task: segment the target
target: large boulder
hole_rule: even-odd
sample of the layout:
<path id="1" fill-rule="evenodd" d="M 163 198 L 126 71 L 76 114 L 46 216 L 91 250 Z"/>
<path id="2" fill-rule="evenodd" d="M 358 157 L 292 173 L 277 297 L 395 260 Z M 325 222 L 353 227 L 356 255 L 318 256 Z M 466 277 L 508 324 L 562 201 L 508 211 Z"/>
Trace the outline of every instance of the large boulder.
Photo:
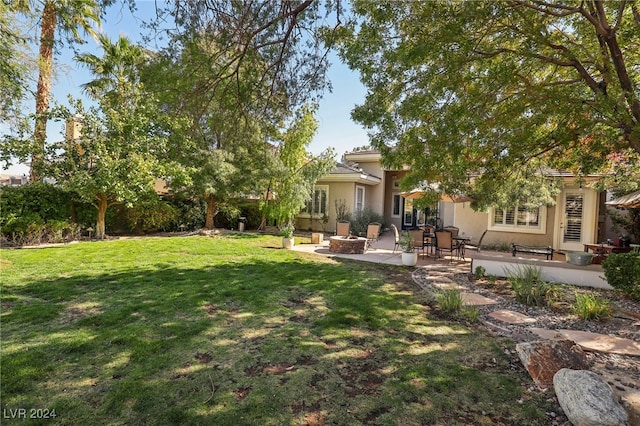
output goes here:
<path id="1" fill-rule="evenodd" d="M 521 343 L 516 345 L 516 350 L 522 363 L 536 384 L 541 387 L 545 388 L 553 385 L 553 379 L 555 374 L 562 368 L 578 369 L 588 369 L 589 367 L 586 355 L 582 348 L 570 340 L 545 340 Z"/>
<path id="2" fill-rule="evenodd" d="M 599 375 L 591 371 L 581 370 L 575 370 L 564 368 L 556 373 L 553 379 L 554 388 L 559 403 L 567 417 L 574 426 L 619 426 L 628 424 L 629 418 L 623 407 L 619 404 L 610 387 Z"/>

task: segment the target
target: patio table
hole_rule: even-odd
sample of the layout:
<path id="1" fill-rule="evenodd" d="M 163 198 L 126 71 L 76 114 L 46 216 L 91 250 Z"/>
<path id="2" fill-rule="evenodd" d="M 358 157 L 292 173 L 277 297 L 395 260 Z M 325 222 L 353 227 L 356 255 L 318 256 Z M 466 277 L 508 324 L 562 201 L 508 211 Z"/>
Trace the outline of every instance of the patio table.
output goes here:
<path id="1" fill-rule="evenodd" d="M 630 247 L 624 247 L 601 243 L 595 243 L 591 244 L 584 244 L 584 251 L 587 252 L 592 251 L 595 255 L 593 259 L 592 263 L 596 264 L 600 264 L 605 257 L 612 253 L 625 253 L 630 251 L 633 249 Z"/>
<path id="2" fill-rule="evenodd" d="M 451 237 L 456 242 L 458 254 L 458 258 L 463 258 L 461 259 L 465 260 L 465 244 L 471 240 L 473 238 L 470 236 L 463 236 L 459 235 Z"/>

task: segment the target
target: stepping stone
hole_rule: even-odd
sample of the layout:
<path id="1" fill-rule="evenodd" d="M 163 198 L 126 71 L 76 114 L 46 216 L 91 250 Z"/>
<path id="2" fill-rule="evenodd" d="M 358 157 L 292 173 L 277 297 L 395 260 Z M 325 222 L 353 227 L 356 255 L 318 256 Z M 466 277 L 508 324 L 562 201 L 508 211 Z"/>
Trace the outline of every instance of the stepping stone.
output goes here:
<path id="1" fill-rule="evenodd" d="M 520 313 L 508 310 L 498 310 L 490 313 L 489 312 L 489 316 L 500 321 L 505 322 L 511 324 L 517 324 L 532 323 L 536 322 L 536 318 L 532 318 Z"/>
<path id="2" fill-rule="evenodd" d="M 560 330 L 566 337 L 574 341 L 585 349 L 590 350 L 617 354 L 635 356 L 640 356 L 640 343 L 628 339 L 600 334 L 581 331 L 569 330 Z"/>
<path id="3" fill-rule="evenodd" d="M 466 287 L 464 287 L 450 280 L 440 279 L 438 281 L 434 280 L 431 284 L 435 287 L 441 290 L 462 290 Z"/>
<path id="4" fill-rule="evenodd" d="M 550 340 L 560 340 L 565 339 L 564 335 L 557 330 L 551 330 L 540 328 L 532 327 L 528 329 L 538 336 L 543 339 Z"/>
<path id="5" fill-rule="evenodd" d="M 549 339 L 566 338 L 572 340 L 582 347 L 587 350 L 632 356 L 640 356 L 640 343 L 628 339 L 595 333 L 573 330 L 562 329 L 556 330 L 548 330 L 531 328 L 531 331 L 543 338 Z"/>
<path id="6" fill-rule="evenodd" d="M 486 305 L 497 304 L 498 302 L 494 300 L 475 293 L 470 293 L 462 292 L 461 295 L 462 301 L 464 305 L 470 306 Z"/>

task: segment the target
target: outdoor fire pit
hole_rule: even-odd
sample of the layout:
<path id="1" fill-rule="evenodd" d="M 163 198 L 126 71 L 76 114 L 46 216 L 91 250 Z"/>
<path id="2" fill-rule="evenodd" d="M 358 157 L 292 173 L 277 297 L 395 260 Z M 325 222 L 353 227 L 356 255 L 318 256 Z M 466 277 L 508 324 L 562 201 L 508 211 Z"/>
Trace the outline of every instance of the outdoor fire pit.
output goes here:
<path id="1" fill-rule="evenodd" d="M 351 254 L 363 254 L 365 251 L 367 239 L 362 237 L 350 236 L 332 236 L 329 240 L 329 250 L 334 253 Z"/>

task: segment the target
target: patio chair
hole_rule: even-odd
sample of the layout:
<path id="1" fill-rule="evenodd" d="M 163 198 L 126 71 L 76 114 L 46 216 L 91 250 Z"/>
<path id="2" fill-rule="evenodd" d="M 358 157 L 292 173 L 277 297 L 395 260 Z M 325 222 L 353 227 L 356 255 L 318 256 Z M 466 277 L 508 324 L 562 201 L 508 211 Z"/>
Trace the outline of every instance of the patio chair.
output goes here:
<path id="1" fill-rule="evenodd" d="M 471 250 L 475 251 L 479 253 L 481 250 L 481 245 L 484 237 L 488 231 L 488 229 L 486 229 L 481 235 L 481 236 L 477 243 L 471 242 L 469 242 L 465 243 L 465 250 Z"/>
<path id="2" fill-rule="evenodd" d="M 336 227 L 336 236 L 342 236 L 346 237 L 350 235 L 350 222 L 346 221 L 338 221 Z"/>
<path id="3" fill-rule="evenodd" d="M 453 237 L 458 236 L 459 232 L 459 228 L 454 226 L 446 226 L 441 230 L 448 231 L 452 234 Z"/>
<path id="4" fill-rule="evenodd" d="M 394 244 L 393 253 L 395 253 L 396 249 L 399 248 L 399 244 L 400 238 L 399 232 L 397 228 L 394 224 L 391 224 L 390 227 L 394 234 Z"/>
<path id="5" fill-rule="evenodd" d="M 442 252 L 447 250 L 450 254 L 450 260 L 452 259 L 454 250 L 457 253 L 458 248 L 453 239 L 452 234 L 448 231 L 436 231 L 436 257 L 443 257 Z"/>
<path id="6" fill-rule="evenodd" d="M 433 253 L 436 244 L 435 243 L 435 232 L 436 230 L 434 226 L 428 225 L 424 227 L 424 235 L 423 235 L 425 247 L 429 247 L 431 249 L 431 253 Z"/>
<path id="7" fill-rule="evenodd" d="M 373 243 L 378 241 L 378 240 L 380 233 L 381 228 L 381 224 L 377 222 L 373 222 L 368 224 L 367 231 L 367 248 L 370 248 Z"/>
<path id="8" fill-rule="evenodd" d="M 421 229 L 417 229 L 415 230 L 410 230 L 408 231 L 413 241 L 414 249 L 415 250 L 422 250 L 422 254 L 424 258 L 424 250 L 425 246 L 424 239 L 424 231 Z"/>

